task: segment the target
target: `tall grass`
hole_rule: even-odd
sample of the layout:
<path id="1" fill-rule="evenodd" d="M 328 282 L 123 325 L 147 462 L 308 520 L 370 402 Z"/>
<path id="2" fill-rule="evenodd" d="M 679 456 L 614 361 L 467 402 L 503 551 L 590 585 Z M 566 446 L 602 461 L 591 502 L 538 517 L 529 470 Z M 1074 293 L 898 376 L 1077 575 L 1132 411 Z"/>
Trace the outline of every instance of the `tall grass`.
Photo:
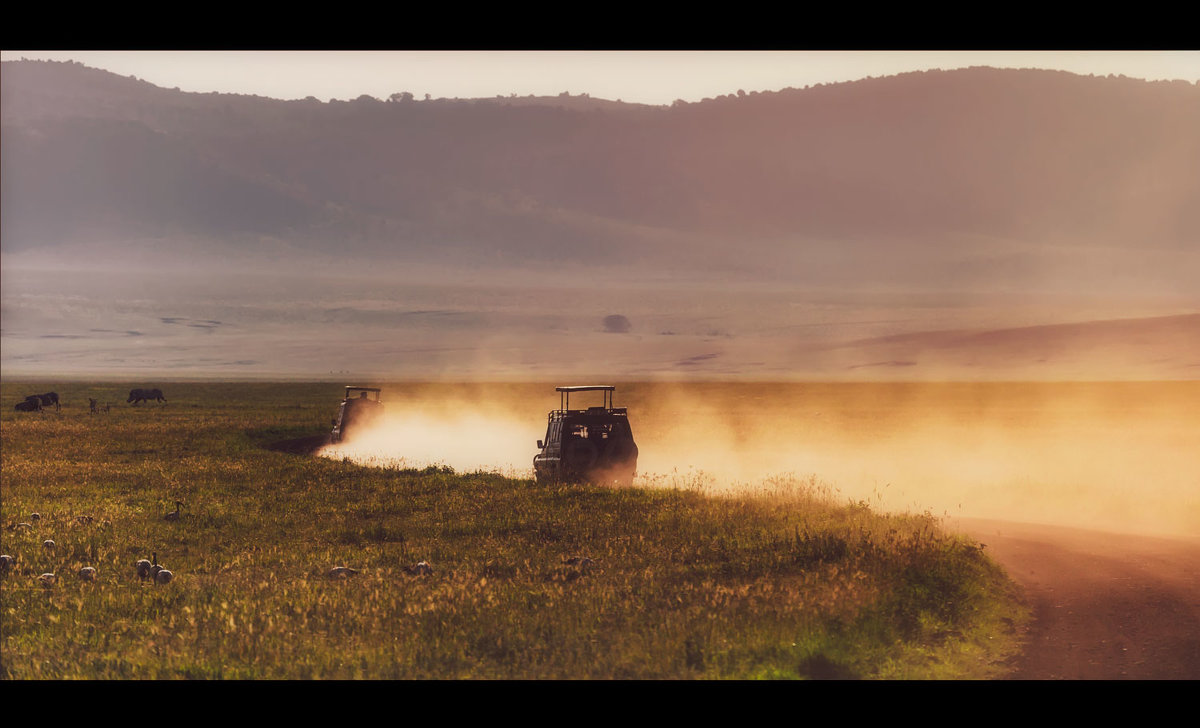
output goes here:
<path id="1" fill-rule="evenodd" d="M 118 385 L 80 383 L 55 387 L 67 404 L 60 413 L 0 413 L 0 521 L 6 526 L 42 514 L 32 529 L 0 530 L 1 549 L 19 559 L 0 584 L 0 674 L 7 678 L 285 678 L 557 678 L 561 679 L 692 678 L 985 678 L 1004 673 L 1006 659 L 1019 647 L 1014 628 L 1024 614 L 1003 573 L 973 544 L 942 532 L 933 517 L 879 514 L 867 503 L 839 503 L 834 489 L 814 478 L 778 478 L 740 497 L 716 494 L 699 482 L 652 483 L 629 489 L 535 482 L 484 472 L 376 467 L 272 452 L 266 443 L 321 432 L 340 391 L 335 385 L 183 383 L 166 385 L 167 406 L 115 407 L 108 414 L 88 415 L 85 398 L 121 400 Z M 132 564 L 154 552 L 177 577 L 165 587 L 139 583 Z M 37 384 L 3 384 L 3 403 L 19 400 Z M 324 574 L 338 564 L 361 570 L 355 577 L 332 582 Z M 99 569 L 99 582 L 82 584 L 73 575 L 85 564 Z M 404 568 L 424 559 L 434 567 L 432 575 L 410 575 Z M 186 503 L 178 523 L 161 519 L 178 498 Z M 59 574 L 59 584 L 45 590 L 35 580 L 43 571 Z"/>

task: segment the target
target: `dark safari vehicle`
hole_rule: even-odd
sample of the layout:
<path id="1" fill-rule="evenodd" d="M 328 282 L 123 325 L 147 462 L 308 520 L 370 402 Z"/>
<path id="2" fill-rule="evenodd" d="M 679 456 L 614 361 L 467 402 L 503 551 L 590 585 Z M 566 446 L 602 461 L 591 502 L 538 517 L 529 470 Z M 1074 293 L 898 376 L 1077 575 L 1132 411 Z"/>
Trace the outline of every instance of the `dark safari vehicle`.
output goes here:
<path id="1" fill-rule="evenodd" d="M 626 409 L 612 407 L 614 385 L 593 386 L 562 386 L 555 388 L 560 394 L 560 409 L 549 412 L 546 439 L 536 442 L 541 451 L 533 460 L 535 476 L 538 481 L 570 481 L 617 482 L 624 485 L 631 484 L 636 471 L 638 452 L 631 430 Z M 573 410 L 568 406 L 571 393 L 598 391 L 603 393 L 603 405 Z"/>
<path id="2" fill-rule="evenodd" d="M 340 404 L 337 416 L 331 421 L 333 427 L 330 438 L 331 443 L 338 443 L 345 440 L 348 433 L 368 425 L 382 414 L 383 408 L 380 395 L 381 388 L 346 386 L 344 398 Z"/>

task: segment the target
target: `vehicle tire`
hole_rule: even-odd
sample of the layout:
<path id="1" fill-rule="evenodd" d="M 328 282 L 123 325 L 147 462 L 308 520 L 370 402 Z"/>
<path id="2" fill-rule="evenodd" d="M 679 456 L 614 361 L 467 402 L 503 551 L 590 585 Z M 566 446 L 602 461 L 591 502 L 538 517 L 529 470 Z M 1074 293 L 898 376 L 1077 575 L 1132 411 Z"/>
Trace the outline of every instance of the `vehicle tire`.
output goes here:
<path id="1" fill-rule="evenodd" d="M 571 441 L 567 447 L 564 458 L 566 465 L 576 472 L 585 471 L 595 465 L 598 458 L 598 451 L 595 444 L 587 440 L 580 439 Z"/>

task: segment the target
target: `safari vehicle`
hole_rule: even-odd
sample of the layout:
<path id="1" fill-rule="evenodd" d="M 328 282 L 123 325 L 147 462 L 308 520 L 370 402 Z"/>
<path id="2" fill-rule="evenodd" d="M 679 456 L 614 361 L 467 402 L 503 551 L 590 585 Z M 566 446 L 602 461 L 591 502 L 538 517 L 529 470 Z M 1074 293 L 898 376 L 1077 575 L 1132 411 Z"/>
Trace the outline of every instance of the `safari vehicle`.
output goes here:
<path id="1" fill-rule="evenodd" d="M 626 409 L 612 407 L 615 385 L 563 386 L 555 388 L 560 394 L 560 409 L 549 412 L 546 439 L 536 441 L 540 452 L 534 457 L 533 466 L 537 481 L 578 481 L 631 483 L 636 473 L 638 450 L 633 438 Z M 603 405 L 570 410 L 569 398 L 573 393 L 602 391 Z"/>
<path id="2" fill-rule="evenodd" d="M 382 414 L 381 388 L 353 386 L 347 385 L 345 389 L 345 395 L 339 407 L 337 416 L 331 422 L 333 428 L 330 437 L 332 443 L 342 442 L 347 437 L 347 433 L 364 427 Z"/>

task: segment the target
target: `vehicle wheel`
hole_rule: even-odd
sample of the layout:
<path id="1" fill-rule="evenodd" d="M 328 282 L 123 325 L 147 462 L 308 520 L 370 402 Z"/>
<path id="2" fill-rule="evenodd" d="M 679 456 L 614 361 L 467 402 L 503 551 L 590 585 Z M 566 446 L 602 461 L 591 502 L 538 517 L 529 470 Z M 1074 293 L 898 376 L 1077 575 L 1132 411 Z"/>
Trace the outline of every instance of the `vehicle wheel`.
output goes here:
<path id="1" fill-rule="evenodd" d="M 598 457 L 598 451 L 594 443 L 583 439 L 571 441 L 566 450 L 565 459 L 573 470 L 580 471 L 585 471 L 594 465 Z"/>

